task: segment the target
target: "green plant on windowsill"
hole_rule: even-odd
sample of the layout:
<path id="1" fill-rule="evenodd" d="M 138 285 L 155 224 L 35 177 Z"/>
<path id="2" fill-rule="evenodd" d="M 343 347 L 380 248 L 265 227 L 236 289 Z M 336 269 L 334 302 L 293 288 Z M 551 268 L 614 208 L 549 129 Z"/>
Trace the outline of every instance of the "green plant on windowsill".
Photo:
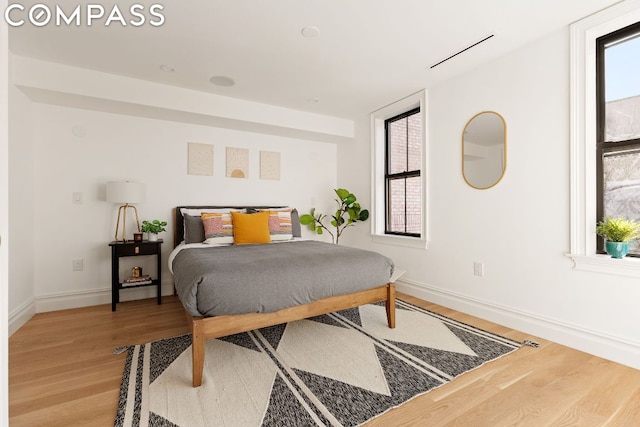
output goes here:
<path id="1" fill-rule="evenodd" d="M 602 221 L 597 224 L 596 233 L 601 236 L 606 240 L 605 245 L 606 251 L 614 258 L 623 258 L 628 252 L 628 242 L 635 239 L 640 238 L 640 223 L 634 220 L 630 220 L 622 217 L 612 218 L 614 217 L 605 217 Z"/>
<path id="2" fill-rule="evenodd" d="M 332 231 L 324 222 L 329 216 L 321 213 L 316 213 L 315 208 L 312 209 L 310 214 L 305 214 L 300 216 L 300 223 L 303 225 L 308 225 L 310 229 L 320 235 L 325 231 L 331 235 L 333 243 L 339 244 L 339 239 L 346 228 L 354 225 L 359 221 L 366 221 L 369 216 L 369 210 L 361 208 L 360 204 L 356 202 L 357 199 L 355 195 L 346 189 L 341 188 L 333 190 L 339 198 L 335 199 L 338 207 L 330 222 L 335 231 Z"/>
<path id="3" fill-rule="evenodd" d="M 634 220 L 629 220 L 622 217 L 615 218 L 607 217 L 596 226 L 596 233 L 611 242 L 627 242 L 635 239 L 640 238 L 640 224 Z"/>

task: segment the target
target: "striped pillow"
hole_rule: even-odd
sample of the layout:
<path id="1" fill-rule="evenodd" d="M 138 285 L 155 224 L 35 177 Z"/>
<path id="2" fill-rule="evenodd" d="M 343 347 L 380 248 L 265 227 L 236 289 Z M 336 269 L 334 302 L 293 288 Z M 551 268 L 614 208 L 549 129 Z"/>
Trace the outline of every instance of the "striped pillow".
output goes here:
<path id="1" fill-rule="evenodd" d="M 204 243 L 209 244 L 233 244 L 234 240 L 233 233 L 233 226 L 231 214 L 227 212 L 228 213 L 202 213 L 201 218 L 203 223 L 205 238 Z"/>
<path id="2" fill-rule="evenodd" d="M 259 211 L 269 211 L 269 230 L 272 241 L 284 241 L 293 239 L 291 214 L 292 208 L 285 208 L 281 209 L 259 209 Z"/>
<path id="3" fill-rule="evenodd" d="M 202 220 L 202 214 L 209 213 L 228 213 L 232 211 L 241 211 L 243 210 L 232 208 L 180 208 L 180 211 L 184 219 L 184 235 L 183 233 L 185 243 L 205 243 L 204 226 Z"/>

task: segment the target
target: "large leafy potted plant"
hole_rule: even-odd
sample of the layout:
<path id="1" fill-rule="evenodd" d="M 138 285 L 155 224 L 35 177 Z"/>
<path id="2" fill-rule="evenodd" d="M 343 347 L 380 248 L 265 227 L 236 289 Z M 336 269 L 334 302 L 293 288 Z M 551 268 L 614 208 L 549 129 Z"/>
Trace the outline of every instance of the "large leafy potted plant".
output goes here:
<path id="1" fill-rule="evenodd" d="M 340 188 L 334 190 L 338 198 L 334 199 L 339 207 L 334 214 L 330 216 L 331 219 L 330 224 L 334 230 L 333 232 L 324 222 L 329 216 L 321 213 L 317 213 L 313 207 L 310 214 L 305 214 L 300 216 L 300 223 L 303 225 L 308 225 L 311 230 L 316 232 L 318 235 L 322 235 L 325 231 L 332 236 L 332 243 L 339 244 L 339 239 L 346 228 L 354 225 L 359 221 L 367 221 L 370 212 L 366 209 L 362 209 L 355 195 L 346 189 Z"/>
<path id="2" fill-rule="evenodd" d="M 596 233 L 606 239 L 605 246 L 606 252 L 614 258 L 623 258 L 628 252 L 628 242 L 635 239 L 640 238 L 640 224 L 634 220 L 629 220 L 622 217 L 612 218 L 614 217 L 606 217 L 596 226 Z"/>
<path id="3" fill-rule="evenodd" d="M 143 220 L 141 228 L 142 232 L 148 233 L 148 241 L 158 241 L 158 233 L 166 231 L 165 226 L 167 225 L 167 221 L 161 221 L 157 220 L 149 221 Z"/>

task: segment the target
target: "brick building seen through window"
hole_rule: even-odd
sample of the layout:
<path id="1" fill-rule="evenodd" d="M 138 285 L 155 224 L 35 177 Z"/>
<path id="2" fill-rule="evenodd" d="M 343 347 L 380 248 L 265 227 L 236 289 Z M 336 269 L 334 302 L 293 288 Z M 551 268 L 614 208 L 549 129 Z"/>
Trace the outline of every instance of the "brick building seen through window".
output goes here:
<path id="1" fill-rule="evenodd" d="M 422 203 L 421 166 L 422 160 L 422 122 L 420 109 L 417 108 L 385 120 L 386 146 L 386 169 L 385 174 L 386 188 L 386 224 L 385 233 L 420 237 L 421 233 Z"/>

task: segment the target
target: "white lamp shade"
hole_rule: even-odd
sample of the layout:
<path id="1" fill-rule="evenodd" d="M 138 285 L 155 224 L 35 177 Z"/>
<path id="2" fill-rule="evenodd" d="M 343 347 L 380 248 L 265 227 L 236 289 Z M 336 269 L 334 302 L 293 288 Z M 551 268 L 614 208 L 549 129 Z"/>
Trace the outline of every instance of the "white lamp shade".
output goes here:
<path id="1" fill-rule="evenodd" d="M 144 203 L 146 194 L 146 189 L 145 184 L 127 181 L 119 182 L 115 182 L 107 182 L 106 191 L 106 198 L 107 202 L 128 204 L 139 203 Z"/>

